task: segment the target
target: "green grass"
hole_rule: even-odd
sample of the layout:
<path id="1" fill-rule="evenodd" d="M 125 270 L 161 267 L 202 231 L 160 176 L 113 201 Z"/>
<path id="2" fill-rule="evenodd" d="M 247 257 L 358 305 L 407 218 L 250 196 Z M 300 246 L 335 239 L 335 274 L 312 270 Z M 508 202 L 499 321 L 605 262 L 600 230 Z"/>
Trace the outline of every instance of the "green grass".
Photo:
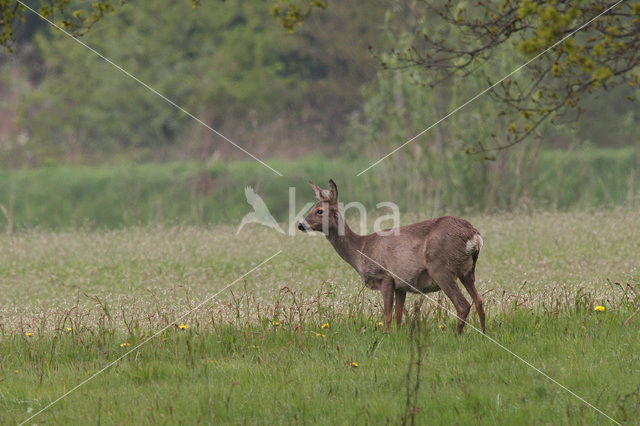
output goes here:
<path id="1" fill-rule="evenodd" d="M 262 324 L 250 327 L 191 328 L 184 332 L 173 327 L 33 420 L 38 423 L 76 424 L 215 423 L 251 424 L 280 423 L 334 423 L 379 424 L 400 422 L 406 410 L 407 367 L 415 338 L 406 329 L 386 335 L 367 318 L 344 319 L 325 329 L 310 323 L 301 324 L 302 330 Z M 434 324 L 427 324 L 418 333 L 423 349 L 415 418 L 419 423 L 542 424 L 607 423 L 604 417 L 476 333 L 470 332 L 459 338 L 452 335 L 453 323 L 447 320 L 448 328 L 441 330 Z M 637 337 L 637 322 L 622 328 L 621 323 L 630 312 L 625 309 L 595 314 L 587 309 L 558 316 L 522 312 L 494 317 L 490 322 L 490 335 L 620 422 L 636 422 L 640 384 L 638 380 L 640 341 Z M 20 421 L 124 352 L 118 345 L 129 338 L 121 335 L 101 336 L 86 332 L 34 339 L 14 336 L 0 343 L 3 355 L 0 420 L 6 424 Z M 417 382 L 414 374 L 408 376 L 412 387 Z"/>
<path id="2" fill-rule="evenodd" d="M 348 157 L 330 158 L 311 156 L 296 160 L 269 160 L 269 164 L 283 173 L 281 178 L 253 160 L 217 161 L 207 165 L 187 163 L 100 166 L 64 166 L 30 170 L 0 169 L 0 229 L 10 227 L 14 230 L 38 228 L 55 229 L 74 227 L 111 228 L 157 224 L 165 225 L 235 223 L 249 210 L 244 194 L 244 186 L 251 185 L 262 196 L 276 218 L 284 222 L 289 216 L 289 187 L 295 187 L 298 210 L 313 197 L 307 182 L 310 178 L 323 185 L 331 178 L 335 179 L 345 202 L 360 201 L 373 210 L 380 201 L 394 201 L 404 213 L 440 215 L 445 213 L 585 209 L 619 206 L 638 206 L 640 201 L 640 156 L 634 148 L 616 149 L 585 149 L 568 152 L 545 150 L 538 157 L 522 159 L 516 152 L 506 154 L 496 162 L 484 162 L 475 157 L 456 154 L 444 161 L 439 158 L 416 158 L 386 161 L 360 177 L 354 175 L 374 160 Z M 456 170 L 448 177 L 446 170 Z"/>
<path id="3" fill-rule="evenodd" d="M 168 329 L 34 419 L 32 423 L 80 424 L 309 423 L 398 423 L 410 412 L 418 423 L 455 424 L 581 424 L 606 423 L 606 418 L 468 327 L 460 338 L 454 334 L 454 321 L 445 310 L 426 300 L 417 315 L 418 296 L 408 297 L 408 316 L 415 316 L 400 330 L 385 335 L 377 324 L 382 319 L 380 294 L 364 289 L 354 271 L 338 258 L 324 238 L 301 235 L 291 238 L 252 224 L 236 237 L 234 226 L 137 227 L 115 230 L 28 231 L 0 238 L 0 424 L 21 422 L 162 328 Z M 634 209 L 587 213 L 503 214 L 468 218 L 482 231 L 485 243 L 478 265 L 478 286 L 486 302 L 489 335 L 618 421 L 633 425 L 640 409 L 640 314 L 632 316 L 640 301 L 640 217 Z M 178 318 L 279 249 L 282 253 L 197 311 Z M 407 380 L 411 389 L 419 382 L 418 394 L 407 410 Z M 446 307 L 452 306 L 441 294 L 433 294 Z M 605 305 L 606 312 L 594 312 L 594 305 Z M 181 323 L 189 325 L 185 331 L 175 327 Z M 470 322 L 478 326 L 474 310 Z M 417 359 L 422 367 L 416 376 Z"/>

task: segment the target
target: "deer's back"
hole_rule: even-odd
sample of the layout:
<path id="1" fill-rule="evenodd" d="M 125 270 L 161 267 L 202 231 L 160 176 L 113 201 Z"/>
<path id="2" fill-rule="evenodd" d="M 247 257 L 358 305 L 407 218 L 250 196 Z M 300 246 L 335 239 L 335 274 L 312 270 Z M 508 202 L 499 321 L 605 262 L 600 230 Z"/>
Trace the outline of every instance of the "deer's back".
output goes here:
<path id="1" fill-rule="evenodd" d="M 390 271 L 402 280 L 395 281 L 406 281 L 417 287 L 422 291 L 432 291 L 438 288 L 430 279 L 428 271 L 437 268 L 445 268 L 457 276 L 462 276 L 469 272 L 473 266 L 482 243 L 480 235 L 476 228 L 464 219 L 454 216 L 445 216 L 416 223 L 398 228 L 397 235 L 381 236 L 373 233 L 367 236 L 363 250 L 368 256 L 379 261 L 388 271 L 375 265 L 367 263 L 361 274 L 366 281 L 375 281 Z"/>

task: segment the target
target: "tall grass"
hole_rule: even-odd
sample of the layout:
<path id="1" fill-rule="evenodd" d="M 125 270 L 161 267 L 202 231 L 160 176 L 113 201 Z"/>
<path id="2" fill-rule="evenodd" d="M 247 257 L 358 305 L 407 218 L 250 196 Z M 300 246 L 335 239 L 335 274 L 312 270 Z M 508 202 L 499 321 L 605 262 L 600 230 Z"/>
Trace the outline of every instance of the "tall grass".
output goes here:
<path id="1" fill-rule="evenodd" d="M 236 235 L 235 227 L 226 225 L 169 227 L 157 226 L 107 230 L 88 230 L 76 229 L 61 231 L 30 230 L 9 235 L 0 233 L 0 332 L 35 332 L 39 334 L 63 329 L 72 323 L 75 329 L 103 323 L 118 330 L 151 329 L 165 325 L 224 287 L 279 250 L 280 254 L 189 317 L 191 323 L 249 325 L 269 319 L 289 323 L 316 316 L 318 322 L 357 310 L 360 314 L 380 320 L 380 293 L 365 289 L 357 273 L 341 259 L 324 239 L 298 232 L 295 236 L 284 235 L 254 223 Z M 529 310 L 560 312 L 574 305 L 567 300 L 591 300 L 593 304 L 616 305 L 639 290 L 640 276 L 640 216 L 627 209 L 611 212 L 579 213 L 506 214 L 468 217 L 482 233 L 485 243 L 477 265 L 477 285 L 491 316 L 516 306 Z M 442 293 L 432 294 L 448 307 L 450 303 Z"/>
<path id="2" fill-rule="evenodd" d="M 192 325 L 184 331 L 174 326 L 29 422 L 51 424 L 397 424 L 408 417 L 420 424 L 607 424 L 606 418 L 475 332 L 455 337 L 451 320 L 442 331 L 437 324 L 427 324 L 419 331 L 425 350 L 411 358 L 413 337 L 405 329 L 386 335 L 373 322 L 363 317 L 337 320 L 324 329 L 319 324 L 307 323 L 297 326 L 262 324 L 244 327 L 203 328 Z M 500 315 L 492 321 L 492 336 L 622 424 L 637 424 L 640 390 L 637 375 L 640 342 L 637 338 L 637 319 L 623 327 L 628 310 L 600 313 L 585 310 L 558 315 L 522 311 L 507 316 Z M 128 335 L 70 330 L 52 336 L 30 337 L 18 335 L 0 339 L 3 360 L 0 370 L 0 423 L 17 425 L 141 342 Z M 421 383 L 412 402 L 406 403 L 407 369 L 412 364 L 421 369 L 411 384 Z"/>
<path id="3" fill-rule="evenodd" d="M 0 169 L 0 222 L 6 230 L 37 227 L 52 228 L 83 226 L 107 228 L 157 223 L 172 224 L 236 223 L 251 209 L 246 203 L 243 188 L 249 184 L 263 197 L 276 218 L 285 222 L 289 216 L 288 187 L 295 186 L 298 209 L 312 198 L 307 182 L 310 178 L 323 185 L 330 177 L 337 181 L 343 201 L 360 201 L 372 209 L 381 201 L 394 201 L 404 212 L 433 215 L 449 212 L 460 213 L 505 211 L 526 209 L 565 210 L 621 205 L 636 206 L 640 201 L 640 153 L 631 148 L 616 150 L 592 149 L 568 152 L 546 150 L 533 158 L 522 157 L 517 153 L 509 153 L 492 162 L 457 154 L 446 159 L 418 157 L 412 160 L 387 160 L 360 177 L 355 174 L 369 165 L 369 161 L 350 157 L 332 158 L 309 156 L 296 161 L 274 160 L 269 163 L 286 176 L 280 177 L 253 161 L 214 162 L 210 164 L 183 163 L 103 166 L 65 166 L 32 170 Z"/>

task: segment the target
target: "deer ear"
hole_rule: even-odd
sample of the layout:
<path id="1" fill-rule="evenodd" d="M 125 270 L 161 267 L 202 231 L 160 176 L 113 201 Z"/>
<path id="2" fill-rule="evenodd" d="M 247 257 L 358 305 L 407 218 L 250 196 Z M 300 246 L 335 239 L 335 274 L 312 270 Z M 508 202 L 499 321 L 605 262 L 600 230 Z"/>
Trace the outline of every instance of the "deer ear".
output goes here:
<path id="1" fill-rule="evenodd" d="M 317 200 L 320 201 L 325 201 L 329 198 L 329 194 L 328 191 L 322 189 L 315 184 L 310 180 L 309 182 L 313 189 Z"/>
<path id="2" fill-rule="evenodd" d="M 330 203 L 335 204 L 337 204 L 338 200 L 338 191 L 337 186 L 334 181 L 331 178 L 329 181 L 329 199 Z"/>

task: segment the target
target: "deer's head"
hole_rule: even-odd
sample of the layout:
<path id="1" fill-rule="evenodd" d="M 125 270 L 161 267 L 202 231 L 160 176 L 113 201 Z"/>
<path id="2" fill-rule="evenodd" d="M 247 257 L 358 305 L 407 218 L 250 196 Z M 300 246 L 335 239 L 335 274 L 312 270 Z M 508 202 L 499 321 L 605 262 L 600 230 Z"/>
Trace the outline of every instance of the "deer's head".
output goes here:
<path id="1" fill-rule="evenodd" d="M 331 232 L 339 229 L 340 213 L 338 205 L 338 192 L 337 187 L 334 181 L 330 178 L 328 190 L 324 190 L 319 187 L 310 181 L 310 183 L 315 193 L 317 203 L 312 207 L 310 213 L 298 224 L 298 229 L 304 232 L 312 230 L 322 232 L 327 235 Z"/>

